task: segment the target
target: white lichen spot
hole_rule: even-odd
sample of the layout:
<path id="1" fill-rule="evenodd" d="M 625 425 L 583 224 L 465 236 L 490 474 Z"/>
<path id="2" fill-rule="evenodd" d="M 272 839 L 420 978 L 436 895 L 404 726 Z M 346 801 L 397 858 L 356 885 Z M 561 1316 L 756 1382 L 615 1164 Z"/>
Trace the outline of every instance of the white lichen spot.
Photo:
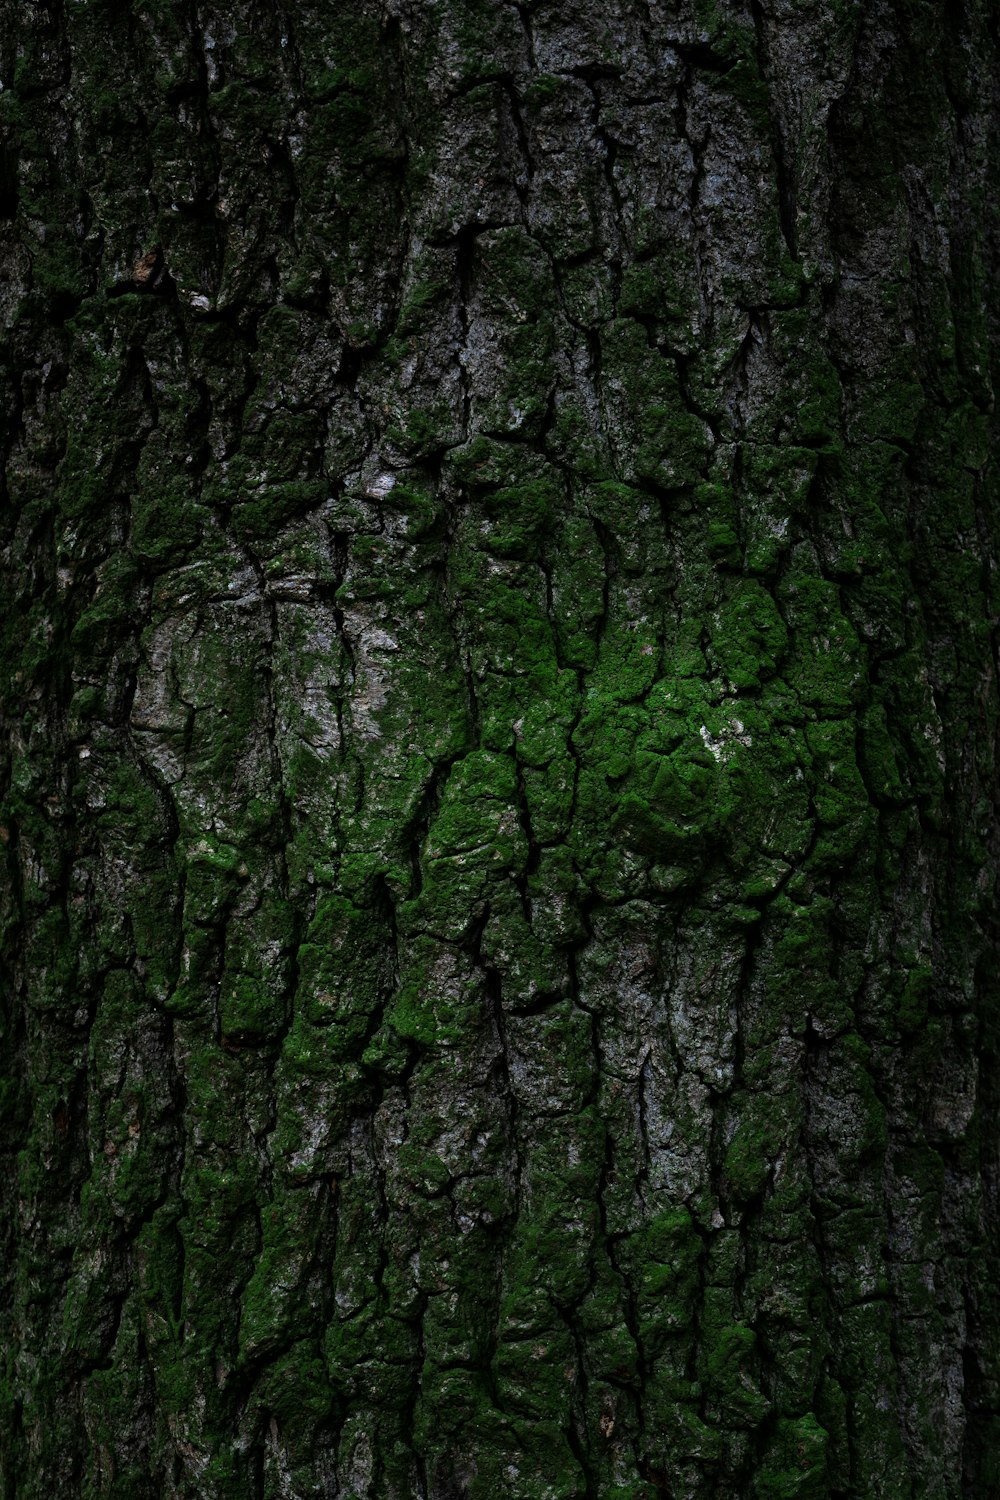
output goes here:
<path id="1" fill-rule="evenodd" d="M 398 641 L 380 626 L 370 626 L 364 633 L 364 643 L 369 649 L 374 648 L 388 652 L 396 652 L 399 648 Z"/>
<path id="2" fill-rule="evenodd" d="M 716 761 L 721 760 L 723 752 L 723 745 L 721 741 L 714 738 L 706 726 L 701 725 L 699 732 L 704 744 Z"/>
<path id="3" fill-rule="evenodd" d="M 727 725 L 723 726 L 715 736 L 706 725 L 702 725 L 699 732 L 705 746 L 717 761 L 725 759 L 735 743 L 748 748 L 752 743 L 752 737 L 746 732 L 744 722 L 733 715 Z"/>
<path id="4" fill-rule="evenodd" d="M 369 483 L 366 489 L 367 496 L 374 499 L 382 500 L 391 492 L 395 485 L 395 477 L 386 471 L 375 476 Z"/>

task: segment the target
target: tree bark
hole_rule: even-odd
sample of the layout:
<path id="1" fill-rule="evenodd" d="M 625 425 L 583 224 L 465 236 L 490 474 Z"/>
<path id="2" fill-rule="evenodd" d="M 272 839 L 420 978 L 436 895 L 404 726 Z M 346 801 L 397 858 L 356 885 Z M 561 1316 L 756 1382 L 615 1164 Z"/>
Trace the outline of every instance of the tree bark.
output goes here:
<path id="1" fill-rule="evenodd" d="M 1000 1492 L 996 557 L 1000 535 L 992 378 L 997 348 L 997 9 L 985 0 L 375 0 L 208 4 L 2 1 L 0 216 L 3 422 L 3 890 L 0 1467 L 6 1500 L 274 1497 L 398 1500 L 701 1500 L 705 1497 L 996 1497 Z"/>

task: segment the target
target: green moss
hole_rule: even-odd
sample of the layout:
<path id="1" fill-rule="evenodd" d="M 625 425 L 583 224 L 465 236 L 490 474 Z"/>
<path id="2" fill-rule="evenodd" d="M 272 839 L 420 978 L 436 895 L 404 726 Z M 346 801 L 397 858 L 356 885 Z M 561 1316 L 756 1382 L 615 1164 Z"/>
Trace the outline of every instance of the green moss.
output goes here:
<path id="1" fill-rule="evenodd" d="M 715 1413 L 715 1420 L 740 1428 L 754 1429 L 762 1422 L 769 1410 L 769 1402 L 759 1389 L 757 1371 L 757 1337 L 754 1331 L 743 1323 L 728 1321 L 724 1309 L 726 1293 L 715 1295 L 711 1289 L 706 1295 L 699 1353 L 699 1366 L 709 1412 Z"/>
<path id="2" fill-rule="evenodd" d="M 71 925 L 65 913 L 59 910 L 51 910 L 42 914 L 35 923 L 27 947 L 28 957 L 39 980 L 32 997 L 34 1009 L 74 1012 L 80 1003 L 76 946 L 72 940 Z"/>
<path id="3" fill-rule="evenodd" d="M 666 756 L 640 750 L 637 754 L 635 772 L 617 803 L 615 832 L 638 849 L 660 859 L 680 860 L 701 855 L 704 839 L 717 835 L 732 810 L 727 798 L 720 796 L 721 787 L 717 763 L 705 747 L 688 743 Z"/>
<path id="4" fill-rule="evenodd" d="M 630 1234 L 617 1251 L 616 1258 L 635 1286 L 639 1338 L 648 1356 L 655 1356 L 680 1336 L 693 1332 L 697 1315 L 704 1247 L 689 1213 L 682 1209 L 670 1209 L 659 1214 L 646 1225 Z"/>
<path id="5" fill-rule="evenodd" d="M 841 609 L 838 586 L 823 579 L 809 547 L 802 545 L 793 549 L 791 562 L 776 592 L 776 602 L 790 634 L 792 658 L 784 672 L 789 685 L 802 702 L 827 716 L 852 714 L 865 698 L 864 656 L 856 630 Z"/>
<path id="6" fill-rule="evenodd" d="M 146 1490 L 150 1465 L 150 1443 L 148 1438 L 137 1438 L 134 1422 L 136 1411 L 150 1396 L 148 1369 L 144 1357 L 143 1330 L 137 1308 L 131 1302 L 124 1309 L 107 1365 L 92 1371 L 82 1381 L 81 1409 L 89 1446 L 90 1472 L 84 1482 L 84 1492 L 99 1493 L 117 1500 L 129 1500 Z"/>
<path id="7" fill-rule="evenodd" d="M 206 832 L 186 850 L 184 908 L 185 922 L 210 923 L 231 904 L 249 877 L 250 872 L 241 851 L 234 845 L 219 840 Z"/>
<path id="8" fill-rule="evenodd" d="M 628 482 L 647 482 L 672 487 L 698 481 L 707 454 L 705 425 L 690 411 L 683 397 L 675 363 L 647 345 L 645 329 L 628 319 L 616 319 L 603 333 L 603 387 L 608 411 L 610 436 L 616 451 L 621 478 Z"/>
<path id="9" fill-rule="evenodd" d="M 424 459 L 449 446 L 454 437 L 448 409 L 443 406 L 441 410 L 408 408 L 402 421 L 390 429 L 389 436 L 411 460 Z"/>
<path id="10" fill-rule="evenodd" d="M 866 712 L 861 727 L 858 746 L 858 765 L 873 802 L 901 805 L 907 801 L 907 793 L 900 776 L 894 745 L 889 730 L 886 712 L 882 703 L 873 703 Z"/>
<path id="11" fill-rule="evenodd" d="M 908 970 L 897 1010 L 897 1024 L 902 1032 L 909 1033 L 919 1030 L 926 1021 L 930 999 L 933 992 L 934 972 L 932 968 L 926 965 L 921 965 Z"/>
<path id="12" fill-rule="evenodd" d="M 130 539 L 130 553 L 140 563 L 163 566 L 188 554 L 200 541 L 207 518 L 207 510 L 195 501 L 192 487 L 182 480 L 160 479 L 157 483 L 154 477 L 144 488 L 135 491 L 133 503 L 133 527 Z"/>
<path id="13" fill-rule="evenodd" d="M 852 721 L 844 720 L 811 725 L 806 730 L 807 741 L 814 758 L 813 800 L 821 831 L 813 856 L 814 864 L 821 867 L 841 867 L 865 842 L 873 837 L 877 821 L 855 758 L 856 726 Z"/>
<path id="14" fill-rule="evenodd" d="M 487 549 L 502 557 L 528 557 L 536 555 L 539 541 L 549 527 L 559 502 L 559 491 L 551 481 L 541 480 L 515 487 L 503 488 L 489 492 L 484 501 L 483 510 L 490 523 L 484 538 Z"/>
<path id="15" fill-rule="evenodd" d="M 287 1191 L 279 1190 L 261 1212 L 262 1244 L 256 1265 L 244 1291 L 240 1314 L 240 1360 L 255 1359 L 278 1346 L 309 1335 L 310 1314 L 306 1283 L 315 1258 L 319 1223 L 315 1207 L 317 1193 L 325 1193 L 325 1184 L 312 1187 L 297 1187 Z"/>
<path id="16" fill-rule="evenodd" d="M 63 226 L 56 224 L 45 225 L 44 248 L 36 250 L 31 256 L 31 279 L 33 290 L 39 295 L 47 309 L 55 308 L 65 314 L 67 304 L 77 304 L 85 295 L 87 288 L 84 280 L 79 246 L 69 236 Z"/>
<path id="17" fill-rule="evenodd" d="M 179 1346 L 181 1335 L 179 1319 L 183 1284 L 183 1255 L 177 1224 L 182 1209 L 175 1201 L 156 1208 L 139 1229 L 136 1239 L 136 1276 L 141 1299 L 147 1315 L 147 1333 L 154 1359 L 162 1348 Z"/>
<path id="18" fill-rule="evenodd" d="M 752 1494 L 767 1500 L 797 1500 L 801 1497 L 814 1497 L 818 1500 L 829 1493 L 829 1476 L 826 1457 L 830 1435 L 811 1411 L 799 1418 L 779 1418 L 774 1434 L 767 1446 L 761 1466 L 754 1479 Z"/>
<path id="19" fill-rule="evenodd" d="M 230 921 L 227 933 L 225 964 L 219 989 L 218 1010 L 223 1037 L 238 1043 L 258 1042 L 276 1039 L 285 1029 L 289 1006 L 288 994 L 292 952 L 295 946 L 296 918 L 291 906 L 282 898 L 269 895 L 246 917 Z"/>
<path id="20" fill-rule="evenodd" d="M 673 252 L 661 250 L 650 259 L 627 264 L 622 272 L 618 304 L 621 314 L 640 319 L 652 319 L 667 326 L 667 336 L 672 348 L 686 353 L 691 340 L 692 321 L 697 309 L 697 290 L 692 278 L 691 269 L 679 249 Z"/>
<path id="21" fill-rule="evenodd" d="M 782 165 L 806 273 L 784 245 L 772 151 L 773 35 L 730 5 L 698 0 L 687 20 L 645 18 L 670 78 L 687 74 L 688 123 L 637 80 L 621 19 L 538 6 L 306 7 L 200 35 L 163 0 L 125 26 L 98 0 L 33 29 L 0 104 L 10 134 L 0 179 L 15 281 L 0 369 L 17 429 L 8 454 L 10 599 L 0 647 L 12 750 L 2 830 L 10 877 L 0 916 L 14 984 L 0 1000 L 13 1231 L 0 1392 L 5 1494 L 144 1495 L 166 1485 L 214 1496 L 467 1490 L 474 1500 L 653 1500 L 657 1494 L 909 1494 L 915 1450 L 933 1488 L 942 1441 L 926 1349 L 947 1343 L 952 1264 L 882 1266 L 884 1170 L 897 1184 L 892 1237 L 933 1249 L 951 1179 L 972 1182 L 950 1239 L 977 1254 L 977 1156 L 987 1136 L 986 1095 L 966 1130 L 958 1105 L 990 1026 L 989 976 L 975 946 L 989 915 L 993 703 L 980 678 L 989 654 L 989 387 L 981 312 L 990 266 L 973 228 L 948 232 L 948 119 L 976 119 L 975 35 L 926 18 L 872 83 L 855 76 L 830 133 L 808 89 Z M 952 260 L 894 252 L 904 155 Z M 808 17 L 808 47 L 846 77 L 861 7 Z M 156 241 L 172 276 L 151 296 L 112 284 Z M 969 1483 L 990 1486 L 988 1419 L 969 1428 Z M 989 1406 L 987 1326 L 972 1403 Z M 690 170 L 703 253 L 675 177 Z M 970 1303 L 988 1323 L 989 1257 Z M 529 43 L 562 74 L 525 73 Z M 732 216 L 752 206 L 742 250 Z"/>
<path id="22" fill-rule="evenodd" d="M 365 1036 L 370 1015 L 383 1003 L 393 984 L 391 933 L 383 913 L 361 908 L 342 896 L 332 895 L 321 900 L 297 954 L 299 981 L 296 1004 L 310 1023 L 332 1029 L 328 1045 L 337 1051 L 353 1049 Z"/>
<path id="23" fill-rule="evenodd" d="M 773 1169 L 774 1162 L 782 1147 L 785 1130 L 781 1114 L 775 1102 L 753 1097 L 745 1110 L 741 1110 L 737 1128 L 727 1148 L 724 1161 L 725 1182 L 737 1203 L 748 1203 L 763 1193 Z"/>
<path id="24" fill-rule="evenodd" d="M 99 659 L 126 631 L 134 604 L 139 575 L 129 558 L 120 556 L 111 559 L 100 571 L 99 585 L 91 603 L 77 615 L 70 636 L 71 644 L 82 660 Z M 89 690 L 81 688 L 81 694 Z M 97 689 L 89 689 L 93 695 Z"/>
<path id="25" fill-rule="evenodd" d="M 789 373 L 782 385 L 781 398 L 786 410 L 791 411 L 792 442 L 815 446 L 831 444 L 842 429 L 841 414 L 841 384 L 836 368 L 818 340 L 814 321 L 811 312 L 804 307 L 777 311 L 771 314 L 770 326 L 774 350 Z"/>
<path id="26" fill-rule="evenodd" d="M 712 653 L 728 681 L 737 692 L 752 690 L 777 671 L 787 649 L 787 631 L 773 599 L 758 583 L 747 579 L 732 594 L 717 616 L 712 638 Z"/>
<path id="27" fill-rule="evenodd" d="M 793 524 L 795 516 L 810 514 L 810 498 L 820 457 L 815 450 L 790 444 L 778 447 L 763 443 L 746 445 L 742 454 L 743 488 L 740 510 L 744 570 L 763 577 L 774 577 L 796 540 Z"/>
<path id="28" fill-rule="evenodd" d="M 521 227 L 509 227 L 490 232 L 481 243 L 478 271 L 478 291 L 487 308 L 517 322 L 528 320 L 535 324 L 550 319 L 554 287 L 551 265 L 535 240 Z"/>
<path id="29" fill-rule="evenodd" d="M 302 1449 L 302 1458 L 306 1457 L 310 1450 L 309 1437 L 317 1435 L 320 1424 L 330 1417 L 333 1406 L 333 1396 L 322 1352 L 314 1339 L 300 1341 L 278 1358 L 267 1370 L 257 1390 L 256 1398 L 264 1409 L 274 1414 L 284 1431 L 285 1440 Z"/>
<path id="30" fill-rule="evenodd" d="M 511 757 L 487 751 L 477 751 L 469 754 L 456 764 L 450 775 L 425 848 L 426 858 L 431 862 L 463 856 L 465 865 L 485 863 L 488 868 L 499 860 L 510 863 L 518 840 L 516 820 L 510 816 L 517 797 L 515 769 Z"/>
<path id="31" fill-rule="evenodd" d="M 463 965 L 454 970 L 443 956 L 437 939 L 422 934 L 411 943 L 399 985 L 384 1019 L 397 1038 L 426 1047 L 435 1046 L 452 1047 L 478 1032 L 482 1024 L 483 1000 L 481 981 Z M 463 937 L 470 920 L 464 915 L 457 919 Z M 435 914 L 434 905 L 442 908 L 447 904 L 439 895 L 431 910 L 431 920 Z M 422 901 L 412 915 L 418 918 L 428 907 Z M 456 923 L 455 917 L 445 917 L 449 926 Z"/>
<path id="32" fill-rule="evenodd" d="M 563 77 L 541 72 L 537 72 L 532 75 L 530 82 L 524 92 L 524 103 L 531 107 L 541 107 L 551 100 L 557 97 L 566 87 L 566 81 Z"/>

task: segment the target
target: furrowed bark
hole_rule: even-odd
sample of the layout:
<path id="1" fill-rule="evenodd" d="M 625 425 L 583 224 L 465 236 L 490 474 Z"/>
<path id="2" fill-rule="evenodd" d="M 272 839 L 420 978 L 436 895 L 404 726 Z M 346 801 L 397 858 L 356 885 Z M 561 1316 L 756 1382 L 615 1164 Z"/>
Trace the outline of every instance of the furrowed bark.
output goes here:
<path id="1" fill-rule="evenodd" d="M 997 21 L 984 0 L 743 0 L 215 4 L 0 3 L 0 378 L 3 394 L 0 836 L 3 846 L 0 1486 L 12 1497 L 335 1497 L 339 1500 L 703 1500 L 703 1496 L 983 1498 L 1000 1494 L 996 669 Z"/>

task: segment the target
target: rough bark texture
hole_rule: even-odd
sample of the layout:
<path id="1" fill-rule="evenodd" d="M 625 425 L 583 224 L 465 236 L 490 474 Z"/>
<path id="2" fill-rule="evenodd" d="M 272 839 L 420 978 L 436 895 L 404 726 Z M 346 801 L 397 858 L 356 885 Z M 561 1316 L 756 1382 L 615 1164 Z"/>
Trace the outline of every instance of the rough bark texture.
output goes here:
<path id="1" fill-rule="evenodd" d="M 3 1025 L 0 1463 L 7 1500 L 276 1497 L 394 1500 L 700 1500 L 704 1497 L 997 1497 L 1000 1477 L 994 572 L 1000 517 L 990 453 L 996 337 L 997 11 L 987 0 L 536 0 L 275 0 L 275 4 L 2 0 L 0 210 L 3 424 Z"/>

